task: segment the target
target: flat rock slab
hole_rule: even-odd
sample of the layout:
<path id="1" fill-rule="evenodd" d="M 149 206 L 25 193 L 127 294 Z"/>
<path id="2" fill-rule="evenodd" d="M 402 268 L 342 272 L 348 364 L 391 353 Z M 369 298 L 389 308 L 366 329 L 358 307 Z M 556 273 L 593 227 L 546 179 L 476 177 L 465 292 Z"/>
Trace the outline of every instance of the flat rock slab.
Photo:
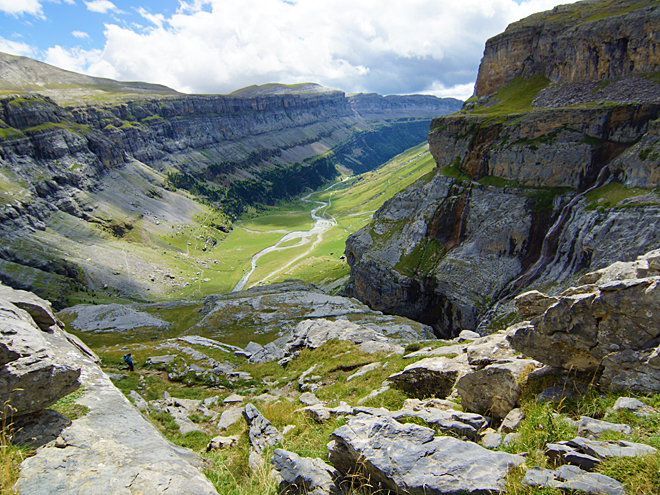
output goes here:
<path id="1" fill-rule="evenodd" d="M 71 324 L 74 329 L 85 332 L 116 332 L 148 327 L 162 329 L 167 329 L 172 324 L 150 314 L 125 305 L 115 304 L 109 305 L 81 305 L 66 309 L 63 313 L 70 313 L 76 315 L 76 317 Z"/>
<path id="2" fill-rule="evenodd" d="M 332 433 L 329 448 L 329 459 L 341 474 L 353 473 L 359 465 L 369 479 L 373 488 L 413 494 L 480 493 L 503 493 L 505 489 L 505 479 L 510 469 L 523 463 L 523 457 L 502 452 L 492 452 L 472 442 L 465 442 L 452 437 L 436 437 L 432 429 L 413 424 L 402 424 L 391 418 L 359 415 Z"/>
<path id="3" fill-rule="evenodd" d="M 86 415 L 73 421 L 71 425 L 63 429 L 60 434 L 66 445 L 63 449 L 49 444 L 38 450 L 37 455 L 22 461 L 17 486 L 19 493 L 34 495 L 89 493 L 95 488 L 99 492 L 123 495 L 172 493 L 196 495 L 217 493 L 213 486 L 196 466 L 201 465 L 201 461 L 192 451 L 176 446 L 165 439 L 155 426 L 141 415 L 138 411 L 111 382 L 89 356 L 82 354 L 71 345 L 71 356 L 81 367 L 81 381 L 86 393 L 76 402 L 89 408 Z"/>
<path id="4" fill-rule="evenodd" d="M 626 424 L 617 424 L 582 416 L 576 424 L 578 431 L 578 435 L 583 436 L 589 436 L 598 437 L 608 431 L 629 435 L 632 433 L 632 428 Z"/>
<path id="5" fill-rule="evenodd" d="M 224 411 L 221 415 L 220 419 L 217 424 L 217 428 L 223 430 L 228 428 L 232 425 L 239 421 L 242 417 L 242 412 L 243 408 L 238 406 L 234 406 Z"/>
<path id="6" fill-rule="evenodd" d="M 555 471 L 534 467 L 530 468 L 523 479 L 522 484 L 527 486 L 536 487 L 558 488 L 569 492 L 574 490 L 580 492 L 592 495 L 626 495 L 625 489 L 621 483 L 614 479 L 597 473 L 588 473 L 574 466 L 563 466 Z"/>

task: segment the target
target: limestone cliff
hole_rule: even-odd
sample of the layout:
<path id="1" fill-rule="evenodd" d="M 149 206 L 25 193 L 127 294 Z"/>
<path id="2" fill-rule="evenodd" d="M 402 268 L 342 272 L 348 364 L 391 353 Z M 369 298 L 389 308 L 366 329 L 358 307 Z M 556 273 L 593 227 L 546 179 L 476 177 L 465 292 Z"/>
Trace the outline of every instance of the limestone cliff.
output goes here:
<path id="1" fill-rule="evenodd" d="M 438 336 L 454 335 L 462 329 L 499 324 L 489 309 L 503 307 L 510 296 L 531 284 L 552 291 L 568 285 L 579 272 L 601 268 L 616 260 L 629 260 L 659 245 L 657 234 L 660 199 L 654 190 L 658 185 L 659 154 L 656 150 L 660 92 L 653 25 L 658 19 L 656 7 L 636 2 L 586 1 L 521 20 L 487 43 L 474 96 L 459 113 L 434 119 L 429 136 L 430 149 L 438 165 L 434 178 L 409 188 L 381 207 L 368 227 L 348 238 L 346 254 L 352 270 L 348 291 L 377 310 L 404 315 L 434 326 Z M 579 50 L 600 46 L 624 35 L 628 37 L 628 60 L 619 52 L 598 56 L 597 70 L 593 69 L 593 60 Z M 566 60 L 574 60 L 571 74 L 559 69 Z M 501 310 L 496 317 L 510 316 Z"/>

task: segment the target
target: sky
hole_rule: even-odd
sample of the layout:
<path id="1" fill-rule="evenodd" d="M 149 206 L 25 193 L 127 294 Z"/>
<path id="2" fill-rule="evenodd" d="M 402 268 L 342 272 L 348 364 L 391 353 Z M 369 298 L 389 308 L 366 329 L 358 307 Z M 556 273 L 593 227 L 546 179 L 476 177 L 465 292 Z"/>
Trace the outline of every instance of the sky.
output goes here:
<path id="1" fill-rule="evenodd" d="M 182 92 L 224 94 L 252 84 L 313 82 L 348 92 L 375 92 L 386 95 L 423 93 L 466 99 L 471 95 L 486 40 L 504 30 L 509 23 L 571 0 L 243 0 L 0 0 L 0 51 L 29 57 L 72 71 L 125 81 L 141 81 L 163 84 Z"/>

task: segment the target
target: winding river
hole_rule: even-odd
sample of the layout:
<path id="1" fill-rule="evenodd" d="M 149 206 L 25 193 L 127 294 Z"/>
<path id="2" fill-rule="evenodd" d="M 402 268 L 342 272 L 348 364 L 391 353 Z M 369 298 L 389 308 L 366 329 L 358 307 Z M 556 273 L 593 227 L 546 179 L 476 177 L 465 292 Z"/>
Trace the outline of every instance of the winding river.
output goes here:
<path id="1" fill-rule="evenodd" d="M 309 231 L 295 231 L 286 233 L 277 243 L 262 250 L 252 256 L 251 263 L 251 268 L 241 279 L 231 292 L 237 292 L 243 290 L 246 286 L 251 276 L 256 269 L 259 258 L 271 252 L 289 249 L 301 246 L 310 243 L 312 237 L 316 236 L 316 240 L 312 244 L 308 250 L 277 270 L 271 273 L 265 278 L 255 283 L 263 282 L 284 270 L 302 258 L 308 255 L 322 240 L 325 232 L 338 224 L 334 219 L 328 219 L 318 215 L 317 212 L 328 206 L 328 202 L 308 200 L 313 193 L 311 193 L 301 199 L 307 202 L 312 202 L 320 205 L 310 211 L 314 225 Z M 280 245 L 296 239 L 300 239 L 297 244 L 286 246 Z M 322 191 L 326 191 L 341 183 L 337 182 Z"/>

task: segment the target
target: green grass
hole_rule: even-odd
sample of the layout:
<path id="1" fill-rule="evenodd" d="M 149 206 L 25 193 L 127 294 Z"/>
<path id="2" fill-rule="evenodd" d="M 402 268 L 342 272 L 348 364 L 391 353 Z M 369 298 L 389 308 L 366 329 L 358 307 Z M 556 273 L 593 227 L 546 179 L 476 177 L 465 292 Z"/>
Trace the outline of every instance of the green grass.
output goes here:
<path id="1" fill-rule="evenodd" d="M 586 209 L 589 210 L 615 208 L 622 200 L 633 197 L 647 194 L 652 191 L 641 188 L 627 188 L 620 183 L 612 182 L 589 192 L 586 195 L 587 204 Z"/>
<path id="2" fill-rule="evenodd" d="M 469 113 L 477 115 L 501 116 L 531 111 L 533 108 L 531 104 L 533 100 L 539 92 L 550 84 L 550 80 L 542 75 L 535 75 L 528 79 L 521 76 L 517 77 L 496 92 L 492 97 L 497 103 L 491 106 L 485 107 L 477 107 Z"/>
<path id="3" fill-rule="evenodd" d="M 65 129 L 73 132 L 79 134 L 88 134 L 91 130 L 89 126 L 70 122 L 56 123 L 49 122 L 24 129 L 22 131 L 26 133 L 35 132 L 52 129 Z"/>
<path id="4" fill-rule="evenodd" d="M 81 388 L 76 391 L 62 398 L 54 404 L 51 408 L 59 412 L 71 420 L 74 420 L 85 415 L 89 409 L 85 406 L 76 403 L 77 400 L 84 395 L 84 390 Z"/>

